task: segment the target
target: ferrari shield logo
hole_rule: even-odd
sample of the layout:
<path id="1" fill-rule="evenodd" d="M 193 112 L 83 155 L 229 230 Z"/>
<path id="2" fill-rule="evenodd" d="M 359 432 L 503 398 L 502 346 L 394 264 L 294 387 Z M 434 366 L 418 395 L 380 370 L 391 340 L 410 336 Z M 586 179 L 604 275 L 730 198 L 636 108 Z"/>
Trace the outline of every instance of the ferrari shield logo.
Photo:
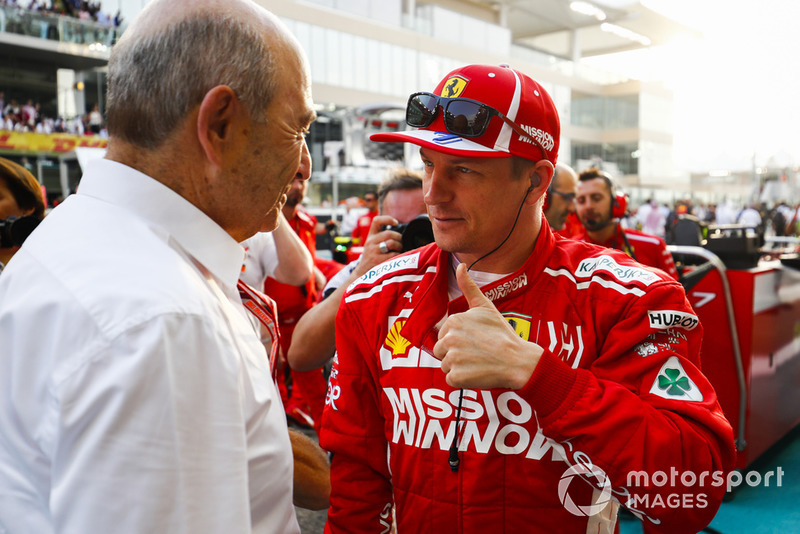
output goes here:
<path id="1" fill-rule="evenodd" d="M 531 317 L 514 312 L 506 312 L 502 314 L 512 327 L 517 334 L 524 340 L 528 341 L 530 337 L 531 323 Z"/>
<path id="2" fill-rule="evenodd" d="M 467 83 L 467 80 L 460 76 L 453 76 L 446 81 L 444 85 L 440 96 L 448 98 L 452 98 L 457 97 L 462 93 Z"/>

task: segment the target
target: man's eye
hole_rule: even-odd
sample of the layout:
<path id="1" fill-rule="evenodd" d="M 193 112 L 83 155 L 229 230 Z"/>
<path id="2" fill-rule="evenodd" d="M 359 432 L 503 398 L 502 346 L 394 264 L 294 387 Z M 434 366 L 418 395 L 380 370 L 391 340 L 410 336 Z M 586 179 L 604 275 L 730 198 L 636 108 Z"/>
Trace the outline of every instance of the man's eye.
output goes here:
<path id="1" fill-rule="evenodd" d="M 461 173 L 469 173 L 474 172 L 470 169 L 465 167 L 457 167 L 457 171 Z"/>

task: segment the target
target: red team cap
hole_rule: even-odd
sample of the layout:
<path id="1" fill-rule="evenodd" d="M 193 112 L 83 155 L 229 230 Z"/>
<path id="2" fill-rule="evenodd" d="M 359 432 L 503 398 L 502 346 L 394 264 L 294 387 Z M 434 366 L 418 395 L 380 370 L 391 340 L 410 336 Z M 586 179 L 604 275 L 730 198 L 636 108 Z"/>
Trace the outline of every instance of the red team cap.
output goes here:
<path id="1" fill-rule="evenodd" d="M 420 129 L 398 132 L 384 132 L 371 135 L 369 139 L 379 142 L 409 142 L 451 155 L 492 158 L 518 156 L 535 162 L 545 158 L 556 165 L 560 133 L 560 122 L 557 110 L 551 98 L 541 85 L 526 75 L 507 66 L 469 65 L 452 71 L 437 86 L 434 93 L 413 93 L 409 99 L 406 114 L 407 123 Z"/>

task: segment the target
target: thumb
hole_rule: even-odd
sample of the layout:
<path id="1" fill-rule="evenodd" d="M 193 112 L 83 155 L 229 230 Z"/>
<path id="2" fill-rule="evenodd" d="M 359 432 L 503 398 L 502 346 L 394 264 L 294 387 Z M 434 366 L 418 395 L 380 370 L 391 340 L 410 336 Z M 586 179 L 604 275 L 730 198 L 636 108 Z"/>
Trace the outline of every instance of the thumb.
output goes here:
<path id="1" fill-rule="evenodd" d="M 456 277 L 458 286 L 464 295 L 470 308 L 484 307 L 494 309 L 496 309 L 490 300 L 485 296 L 472 278 L 468 275 L 466 265 L 462 263 L 457 266 Z"/>

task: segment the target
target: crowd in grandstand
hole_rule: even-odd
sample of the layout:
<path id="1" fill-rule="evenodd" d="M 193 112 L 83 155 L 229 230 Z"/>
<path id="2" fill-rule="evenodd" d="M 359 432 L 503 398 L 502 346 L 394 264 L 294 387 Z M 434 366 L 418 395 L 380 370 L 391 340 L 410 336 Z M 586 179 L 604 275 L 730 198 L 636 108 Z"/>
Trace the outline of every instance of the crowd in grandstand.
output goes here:
<path id="1" fill-rule="evenodd" d="M 122 17 L 119 11 L 113 17 L 101 10 L 101 2 L 91 2 L 84 0 L 32 0 L 28 1 L 24 0 L 0 0 L 0 7 L 13 7 L 26 9 L 33 11 L 73 17 L 82 20 L 93 21 L 103 25 L 117 27 L 121 25 L 122 21 Z"/>
<path id="2" fill-rule="evenodd" d="M 11 98 L 6 102 L 4 92 L 0 91 L 0 131 L 11 131 L 23 133 L 27 132 L 48 134 L 57 133 L 66 133 L 76 135 L 98 135 L 102 137 L 106 136 L 104 121 L 97 105 L 88 113 L 78 115 L 70 119 L 49 117 L 43 114 L 39 103 L 34 103 L 32 99 L 28 99 L 21 105 L 17 99 Z"/>

